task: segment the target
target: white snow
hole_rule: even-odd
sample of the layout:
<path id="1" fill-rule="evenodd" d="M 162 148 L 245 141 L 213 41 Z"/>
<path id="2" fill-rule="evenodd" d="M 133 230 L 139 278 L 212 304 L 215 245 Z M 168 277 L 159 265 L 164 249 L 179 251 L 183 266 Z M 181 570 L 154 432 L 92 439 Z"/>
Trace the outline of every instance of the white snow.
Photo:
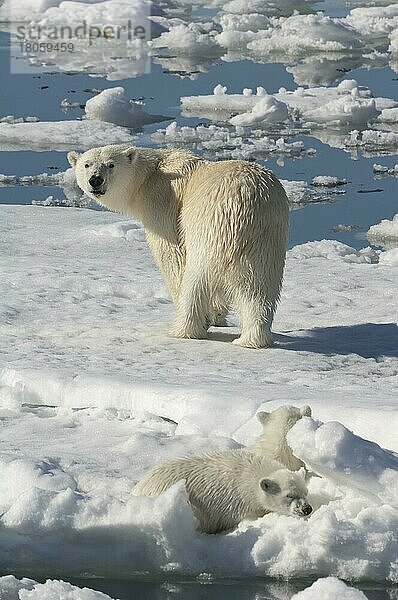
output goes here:
<path id="1" fill-rule="evenodd" d="M 97 120 L 76 120 L 72 121 L 64 121 L 21 123 L 14 124 L 0 123 L 0 144 L 3 151 L 20 151 L 25 150 L 44 151 L 55 150 L 53 151 L 86 150 L 92 147 L 115 143 L 133 142 L 134 138 L 127 130 L 116 125 Z"/>
<path id="2" fill-rule="evenodd" d="M 366 235 L 370 238 L 393 239 L 398 240 L 398 213 L 391 220 L 385 219 L 379 223 L 371 226 Z"/>
<path id="3" fill-rule="evenodd" d="M 127 99 L 125 95 L 125 89 L 122 86 L 106 89 L 86 102 L 85 112 L 88 119 L 92 119 L 112 123 L 124 127 L 139 128 L 146 124 L 160 121 L 168 119 L 165 116 L 148 114 L 143 108 L 142 103 Z"/>
<path id="4" fill-rule="evenodd" d="M 396 450 L 397 419 L 394 387 L 397 377 L 396 324 L 398 281 L 393 267 L 377 263 L 377 253 L 369 249 L 359 251 L 330 240 L 300 245 L 289 252 L 282 300 L 275 323 L 277 346 L 266 351 L 238 351 L 229 341 L 238 334 L 235 326 L 211 333 L 208 341 L 171 340 L 166 335 L 173 309 L 160 276 L 150 258 L 141 225 L 109 213 L 84 210 L 19 206 L 0 206 L 2 280 L 0 294 L 2 370 L 0 376 L 2 434 L 0 442 L 0 504 L 2 528 L 0 559 L 12 571 L 42 574 L 43 567 L 64 579 L 84 573 L 122 576 L 137 571 L 195 574 L 203 572 L 226 576 L 335 576 L 345 579 L 395 580 L 393 562 L 396 556 L 393 534 L 398 525 L 392 494 L 391 454 L 374 444 Z M 317 422 L 306 431 L 305 458 L 314 470 L 325 466 L 325 457 L 339 468 L 344 486 L 333 471 L 327 479 L 311 478 L 311 500 L 317 509 L 307 521 L 272 514 L 254 522 L 244 522 L 234 532 L 213 537 L 199 534 L 181 483 L 158 498 L 131 497 L 132 486 L 147 469 L 171 457 L 249 444 L 260 433 L 255 414 L 261 408 L 273 409 L 284 403 L 311 405 Z M 372 468 L 365 468 L 357 461 L 367 453 L 376 456 Z M 342 465 L 351 467 L 354 473 L 351 486 Z M 363 480 L 372 493 L 363 493 Z"/>
<path id="5" fill-rule="evenodd" d="M 345 584 L 345 583 L 334 577 L 328 577 L 326 578 L 319 579 L 306 589 L 292 596 L 291 600 L 368 600 L 364 593 Z"/>

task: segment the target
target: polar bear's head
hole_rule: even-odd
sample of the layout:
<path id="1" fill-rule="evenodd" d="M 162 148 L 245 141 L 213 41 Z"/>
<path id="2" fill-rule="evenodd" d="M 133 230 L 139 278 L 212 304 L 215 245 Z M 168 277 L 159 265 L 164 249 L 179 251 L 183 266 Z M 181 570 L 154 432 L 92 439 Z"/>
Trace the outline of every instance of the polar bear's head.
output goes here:
<path id="1" fill-rule="evenodd" d="M 311 408 L 306 405 L 300 408 L 288 405 L 279 408 L 271 412 L 261 412 L 257 413 L 257 417 L 261 424 L 263 429 L 261 434 L 250 448 L 253 452 L 269 456 L 279 461 L 291 470 L 297 470 L 305 464 L 302 461 L 295 457 L 287 443 L 286 437 L 288 432 L 295 424 L 300 419 L 304 416 L 311 416 Z"/>
<path id="2" fill-rule="evenodd" d="M 260 480 L 259 484 L 262 495 L 262 504 L 267 511 L 288 515 L 293 515 L 303 517 L 310 515 L 312 511 L 312 507 L 307 500 L 307 488 L 305 482 L 305 473 L 303 468 L 297 472 L 293 472 L 286 469 L 281 469 L 276 471 L 268 478 L 264 478 Z"/>
<path id="3" fill-rule="evenodd" d="M 69 163 L 73 167 L 78 185 L 89 197 L 106 207 L 119 212 L 134 212 L 134 198 L 141 185 L 148 175 L 155 170 L 159 161 L 159 157 L 156 151 L 132 147 L 125 144 L 119 145 L 110 145 L 91 149 L 81 154 L 74 151 L 69 152 L 67 156 Z"/>
<path id="4" fill-rule="evenodd" d="M 311 417 L 312 413 L 310 406 L 306 405 L 300 408 L 289 405 L 285 405 L 271 412 L 266 412 L 264 411 L 257 413 L 257 417 L 264 429 L 277 429 L 286 432 L 290 430 L 296 422 L 304 416 Z"/>

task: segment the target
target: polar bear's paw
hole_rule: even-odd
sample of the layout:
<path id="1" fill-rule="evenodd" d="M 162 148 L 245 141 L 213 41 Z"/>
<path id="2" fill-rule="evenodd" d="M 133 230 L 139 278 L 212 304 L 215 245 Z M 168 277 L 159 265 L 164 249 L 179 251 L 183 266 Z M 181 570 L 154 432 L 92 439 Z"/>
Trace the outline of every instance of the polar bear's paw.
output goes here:
<path id="1" fill-rule="evenodd" d="M 270 332 L 260 331 L 262 332 L 256 332 L 256 335 L 242 333 L 240 337 L 232 341 L 234 345 L 247 348 L 258 349 L 272 347 L 274 343 Z"/>
<path id="2" fill-rule="evenodd" d="M 191 327 L 186 327 L 182 328 L 178 327 L 173 327 L 169 332 L 169 336 L 174 338 L 193 339 L 208 339 L 207 329 L 199 327 L 195 328 Z"/>

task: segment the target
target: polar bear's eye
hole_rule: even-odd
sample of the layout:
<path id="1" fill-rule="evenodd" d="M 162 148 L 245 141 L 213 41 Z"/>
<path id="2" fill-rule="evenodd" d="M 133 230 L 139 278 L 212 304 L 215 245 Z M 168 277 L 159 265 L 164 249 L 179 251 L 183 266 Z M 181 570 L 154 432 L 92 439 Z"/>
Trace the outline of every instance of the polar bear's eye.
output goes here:
<path id="1" fill-rule="evenodd" d="M 111 169 L 114 168 L 115 165 L 112 163 L 111 163 L 107 166 Z"/>
<path id="2" fill-rule="evenodd" d="M 85 166 L 86 169 L 89 168 L 90 165 L 86 163 Z"/>

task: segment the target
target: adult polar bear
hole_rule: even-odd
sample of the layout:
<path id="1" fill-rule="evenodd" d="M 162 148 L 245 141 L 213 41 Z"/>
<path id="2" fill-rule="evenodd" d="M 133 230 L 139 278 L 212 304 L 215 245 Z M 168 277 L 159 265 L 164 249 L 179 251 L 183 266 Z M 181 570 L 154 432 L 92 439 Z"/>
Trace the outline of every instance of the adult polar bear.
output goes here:
<path id="1" fill-rule="evenodd" d="M 289 205 L 284 189 L 272 172 L 256 164 L 238 160 L 210 162 L 182 150 L 161 150 L 130 147 L 123 145 L 109 145 L 89 150 L 81 155 L 75 152 L 68 152 L 68 159 L 75 172 L 78 184 L 87 195 L 109 209 L 140 219 L 144 226 L 151 251 L 165 279 L 176 308 L 177 316 L 171 335 L 181 338 L 206 338 L 209 325 L 224 325 L 228 308 L 234 308 L 239 315 L 242 335 L 232 343 L 243 347 L 260 348 L 272 345 L 271 326 L 282 283 L 289 223 Z"/>

